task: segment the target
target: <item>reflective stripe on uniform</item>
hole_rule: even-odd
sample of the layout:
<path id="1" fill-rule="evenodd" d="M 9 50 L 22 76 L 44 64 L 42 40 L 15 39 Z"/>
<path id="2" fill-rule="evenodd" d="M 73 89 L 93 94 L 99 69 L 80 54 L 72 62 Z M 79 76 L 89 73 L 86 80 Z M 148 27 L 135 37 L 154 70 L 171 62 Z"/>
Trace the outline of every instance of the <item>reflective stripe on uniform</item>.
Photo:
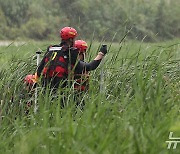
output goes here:
<path id="1" fill-rule="evenodd" d="M 52 60 L 54 60 L 57 54 L 57 52 L 54 52 L 54 54 L 52 58 Z"/>
<path id="2" fill-rule="evenodd" d="M 58 51 L 62 49 L 62 47 L 51 47 L 50 46 L 49 51 Z"/>

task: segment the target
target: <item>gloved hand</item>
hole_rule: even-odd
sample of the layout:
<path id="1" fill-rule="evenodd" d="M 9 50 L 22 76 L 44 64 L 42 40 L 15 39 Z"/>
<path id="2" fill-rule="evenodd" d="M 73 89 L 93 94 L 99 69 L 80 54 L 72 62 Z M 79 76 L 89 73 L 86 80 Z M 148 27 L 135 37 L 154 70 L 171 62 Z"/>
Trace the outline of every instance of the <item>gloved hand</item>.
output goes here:
<path id="1" fill-rule="evenodd" d="M 100 53 L 101 52 L 105 55 L 107 52 L 107 45 L 102 45 L 100 49 Z"/>

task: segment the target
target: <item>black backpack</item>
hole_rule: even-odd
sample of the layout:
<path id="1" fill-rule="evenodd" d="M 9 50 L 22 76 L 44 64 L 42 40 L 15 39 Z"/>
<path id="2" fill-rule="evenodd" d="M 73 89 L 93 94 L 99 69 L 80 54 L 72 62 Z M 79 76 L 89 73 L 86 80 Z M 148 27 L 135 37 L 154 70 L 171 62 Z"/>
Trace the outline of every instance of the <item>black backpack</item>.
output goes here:
<path id="1" fill-rule="evenodd" d="M 68 74 L 68 70 L 69 66 L 73 67 L 75 63 L 77 58 L 78 52 L 76 48 L 69 48 L 62 46 L 59 45 L 49 46 L 47 53 L 45 55 L 45 66 L 43 70 L 43 75 L 46 77 L 51 77 L 49 78 L 56 77 L 63 78 L 67 78 Z"/>

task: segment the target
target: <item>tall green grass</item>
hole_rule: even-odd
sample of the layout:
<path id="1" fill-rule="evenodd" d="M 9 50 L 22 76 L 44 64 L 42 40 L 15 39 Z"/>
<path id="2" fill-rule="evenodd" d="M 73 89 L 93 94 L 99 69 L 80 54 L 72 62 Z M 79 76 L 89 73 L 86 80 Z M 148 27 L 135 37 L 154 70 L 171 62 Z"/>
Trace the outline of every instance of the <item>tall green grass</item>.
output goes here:
<path id="1" fill-rule="evenodd" d="M 119 44 L 112 44 L 108 54 L 105 58 L 105 63 L 96 70 L 91 72 L 89 92 L 83 95 L 81 99 L 85 101 L 86 105 L 83 111 L 75 107 L 74 96 L 74 92 L 72 88 L 66 89 L 64 93 L 67 97 L 66 102 L 67 106 L 61 110 L 60 102 L 63 97 L 60 91 L 57 98 L 52 99 L 52 96 L 43 93 L 39 84 L 38 89 L 39 90 L 38 103 L 39 107 L 37 113 L 33 113 L 33 105 L 28 115 L 25 114 L 26 104 L 29 100 L 34 100 L 34 96 L 28 98 L 23 83 L 24 76 L 34 72 L 36 68 L 36 64 L 35 51 L 39 49 L 46 49 L 46 43 L 29 43 L 22 46 L 16 47 L 12 45 L 8 47 L 1 47 L 0 51 L 1 55 L 0 61 L 1 65 L 0 70 L 0 87 L 1 91 L 0 96 L 1 100 L 0 113 L 1 111 L 0 130 L 0 153 L 83 153 L 141 153 L 180 153 L 180 145 L 174 150 L 168 150 L 166 141 L 170 131 L 173 131 L 175 136 L 180 136 L 180 118 L 179 114 L 180 110 L 180 50 L 178 41 L 155 44 L 151 44 L 135 42 L 126 42 L 124 41 Z M 100 79 L 100 73 L 102 66 L 104 69 L 104 89 L 103 93 L 99 93 Z M 89 52 L 89 59 L 93 58 L 100 43 L 91 43 L 91 48 Z M 23 92 L 25 97 L 21 97 Z"/>

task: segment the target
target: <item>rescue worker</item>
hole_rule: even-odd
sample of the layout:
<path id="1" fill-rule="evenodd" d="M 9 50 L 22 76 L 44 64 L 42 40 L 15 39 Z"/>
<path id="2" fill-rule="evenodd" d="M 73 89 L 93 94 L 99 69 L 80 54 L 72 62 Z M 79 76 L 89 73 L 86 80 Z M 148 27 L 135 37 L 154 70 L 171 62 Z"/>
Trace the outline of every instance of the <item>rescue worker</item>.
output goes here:
<path id="1" fill-rule="evenodd" d="M 74 42 L 77 35 L 77 31 L 74 28 L 70 27 L 65 27 L 60 31 L 61 43 L 57 45 L 49 46 L 47 49 L 47 51 L 44 56 L 37 69 L 37 71 L 35 74 L 35 78 L 36 82 L 37 80 L 42 74 L 42 84 L 45 88 L 46 87 L 50 84 L 50 88 L 56 90 L 59 86 L 60 82 L 63 82 L 62 87 L 65 87 L 66 85 L 66 81 L 68 77 L 68 69 L 70 64 L 71 68 L 75 63 L 77 58 L 78 53 L 77 49 L 73 48 Z"/>
<path id="2" fill-rule="evenodd" d="M 83 96 L 84 92 L 88 92 L 87 91 L 89 87 L 89 73 L 87 69 L 85 68 L 82 72 L 78 71 L 75 70 L 74 73 L 74 80 L 73 85 L 75 90 L 74 99 L 76 103 L 76 107 L 80 108 L 82 111 L 85 105 L 85 102 L 82 96 Z M 81 60 L 79 61 L 84 62 L 86 54 L 86 51 L 88 47 L 87 43 L 83 40 L 76 40 L 74 46 L 74 47 L 78 49 L 79 54 L 78 55 L 78 60 Z M 104 46 L 102 47 L 106 49 L 106 45 L 102 45 Z"/>
<path id="3" fill-rule="evenodd" d="M 35 80 L 34 82 L 35 76 L 33 74 L 30 74 L 26 75 L 24 79 L 25 91 L 24 90 L 22 94 L 21 92 L 21 99 L 26 99 L 24 98 L 28 99 L 26 103 L 25 109 L 25 113 L 28 114 L 31 106 L 32 106 L 33 102 L 33 96 L 35 91 L 35 87 L 36 85 Z"/>
<path id="4" fill-rule="evenodd" d="M 24 82 L 26 91 L 31 92 L 29 91 L 33 91 L 36 84 L 35 83 L 34 78 L 35 80 L 35 75 L 31 74 L 27 75 L 26 75 L 24 79 Z"/>
<path id="5" fill-rule="evenodd" d="M 89 86 L 89 72 L 85 70 L 84 69 L 81 73 L 80 71 L 80 74 L 77 74 L 75 71 L 74 76 L 74 89 L 79 92 L 87 91 Z M 79 53 L 78 58 L 79 60 L 84 62 L 86 54 L 86 51 L 88 47 L 87 43 L 83 40 L 76 40 L 74 46 L 74 47 L 78 49 Z"/>
<path id="6" fill-rule="evenodd" d="M 49 46 L 46 53 L 45 54 L 37 69 L 37 71 L 35 74 L 35 82 L 42 74 L 42 83 L 45 87 L 50 84 L 50 88 L 56 90 L 59 86 L 60 82 L 62 88 L 66 86 L 67 84 L 68 74 L 73 69 L 75 74 L 82 74 L 83 71 L 90 71 L 96 69 L 99 65 L 104 56 L 107 52 L 107 48 L 106 46 L 102 46 L 98 54 L 94 60 L 89 63 L 84 62 L 80 60 L 77 60 L 78 54 L 80 55 L 78 49 L 74 47 L 74 42 L 77 35 L 77 31 L 74 28 L 70 27 L 65 27 L 60 31 L 61 43 L 58 45 Z"/>
<path id="7" fill-rule="evenodd" d="M 85 102 L 82 95 L 85 91 L 86 93 L 89 87 L 89 72 L 85 70 L 82 70 L 84 71 L 78 73 L 74 72 L 73 80 L 74 78 L 73 86 L 75 91 L 74 92 L 74 100 L 76 103 L 76 107 L 77 107 L 81 110 L 83 110 L 85 105 Z M 74 47 L 78 49 L 79 53 L 78 58 L 79 60 L 84 62 L 86 54 L 86 49 L 87 51 L 88 46 L 86 42 L 82 40 L 76 40 L 74 46 Z"/>

